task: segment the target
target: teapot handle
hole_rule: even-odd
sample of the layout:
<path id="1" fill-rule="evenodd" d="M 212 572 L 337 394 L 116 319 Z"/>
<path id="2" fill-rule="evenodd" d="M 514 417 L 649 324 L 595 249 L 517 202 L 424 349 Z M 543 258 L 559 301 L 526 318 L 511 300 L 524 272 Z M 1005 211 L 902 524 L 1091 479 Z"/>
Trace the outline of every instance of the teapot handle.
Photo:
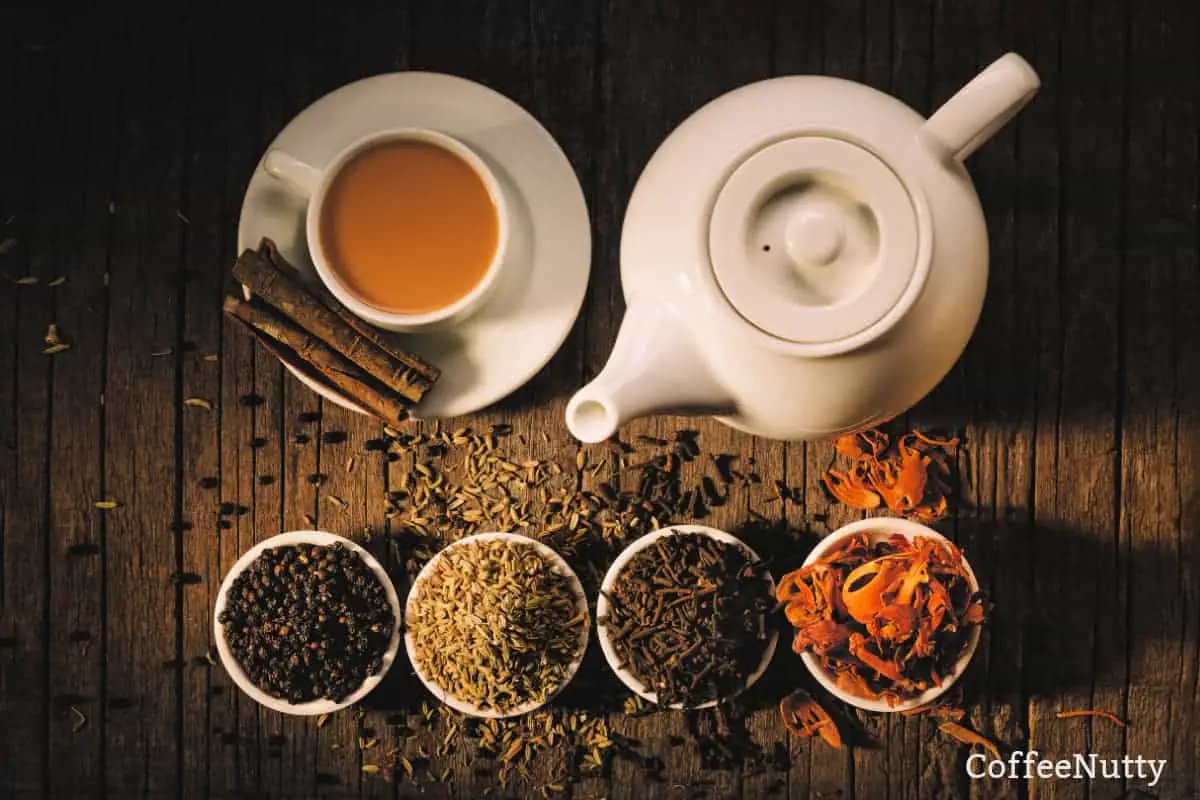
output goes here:
<path id="1" fill-rule="evenodd" d="M 926 122 L 922 129 L 923 138 L 927 141 L 939 145 L 956 160 L 963 161 L 1016 115 L 1032 98 L 1040 86 L 1040 80 L 1032 67 L 1018 54 L 1010 52 L 996 60 L 941 106 Z"/>

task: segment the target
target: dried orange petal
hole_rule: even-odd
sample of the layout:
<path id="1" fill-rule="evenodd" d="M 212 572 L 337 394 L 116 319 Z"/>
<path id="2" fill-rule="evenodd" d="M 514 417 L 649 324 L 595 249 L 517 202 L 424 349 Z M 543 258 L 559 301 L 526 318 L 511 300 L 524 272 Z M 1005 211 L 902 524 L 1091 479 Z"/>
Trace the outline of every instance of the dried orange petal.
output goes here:
<path id="1" fill-rule="evenodd" d="M 939 448 L 954 447 L 958 446 L 960 442 L 959 437 L 941 438 L 928 435 L 919 430 L 913 430 L 910 435 L 925 443 Z"/>
<path id="2" fill-rule="evenodd" d="M 860 437 L 856 432 L 838 437 L 835 441 L 835 448 L 837 452 L 845 456 L 854 460 L 859 460 L 868 456 L 868 451 L 864 449 Z"/>
<path id="3" fill-rule="evenodd" d="M 840 748 L 842 744 L 841 735 L 831 715 L 805 690 L 797 689 L 782 700 L 779 707 L 784 724 L 788 731 L 799 736 L 808 737 L 817 734 L 832 747 Z"/>
<path id="4" fill-rule="evenodd" d="M 881 608 L 867 624 L 867 629 L 869 634 L 879 640 L 902 642 L 912 637 L 918 628 L 918 614 L 917 609 L 909 605 L 891 604 Z"/>
<path id="5" fill-rule="evenodd" d="M 835 683 L 839 688 L 850 694 L 868 699 L 877 699 L 880 695 L 872 689 L 855 667 L 838 672 Z"/>
<path id="6" fill-rule="evenodd" d="M 1066 710 L 1058 712 L 1055 716 L 1059 719 L 1064 719 L 1082 717 L 1100 717 L 1108 720 L 1122 728 L 1127 727 L 1127 723 L 1113 712 L 1099 709 L 1086 709 L 1082 710 Z"/>
<path id="7" fill-rule="evenodd" d="M 788 602 L 797 594 L 807 593 L 807 587 L 804 581 L 810 572 L 809 568 L 803 567 L 786 574 L 779 582 L 776 587 L 776 599 L 780 602 Z"/>
<path id="8" fill-rule="evenodd" d="M 931 542 L 923 542 L 901 579 L 899 588 L 896 595 L 896 602 L 902 604 L 910 604 L 916 589 L 919 585 L 929 583 L 929 563 L 935 543 Z"/>
<path id="9" fill-rule="evenodd" d="M 812 605 L 806 603 L 800 600 L 800 598 L 796 598 L 785 607 L 785 615 L 789 622 L 793 627 L 800 628 L 810 624 L 823 618 L 819 610 Z"/>
<path id="10" fill-rule="evenodd" d="M 898 683 L 909 683 L 900 672 L 896 664 L 882 657 L 868 649 L 866 638 L 859 634 L 853 634 L 849 641 L 849 649 L 851 653 L 868 667 L 873 670 L 881 676 Z"/>
<path id="11" fill-rule="evenodd" d="M 943 583 L 934 577 L 929 582 L 928 587 L 929 591 L 927 600 L 925 604 L 925 610 L 929 617 L 933 629 L 939 629 L 947 614 L 952 611 L 952 602 L 948 591 Z M 952 618 L 950 625 L 955 625 Z"/>
<path id="12" fill-rule="evenodd" d="M 863 486 L 857 486 L 849 480 L 847 474 L 831 469 L 826 472 L 822 479 L 826 487 L 835 498 L 841 502 L 854 508 L 865 510 L 877 508 L 881 502 L 879 494 Z"/>
<path id="13" fill-rule="evenodd" d="M 799 653 L 810 649 L 821 655 L 825 654 L 832 650 L 845 646 L 852 632 L 846 626 L 830 620 L 818 620 L 798 630 L 793 641 L 793 650 Z"/>
<path id="14" fill-rule="evenodd" d="M 951 474 L 948 459 L 943 448 L 956 446 L 959 439 L 934 437 L 917 430 L 904 434 L 890 448 L 888 436 L 875 428 L 838 437 L 835 443 L 836 452 L 853 462 L 849 470 L 829 469 L 823 477 L 825 485 L 837 500 L 854 508 L 868 510 L 884 505 L 891 509 L 903 512 L 922 521 L 933 521 L 945 515 L 950 491 L 945 479 Z"/>
<path id="15" fill-rule="evenodd" d="M 866 448 L 870 451 L 871 455 L 877 457 L 887 450 L 889 442 L 889 437 L 883 432 L 876 428 L 872 428 L 859 432 L 858 435 Z"/>
<path id="16" fill-rule="evenodd" d="M 883 596 L 898 576 L 904 573 L 904 565 L 895 558 L 884 557 L 867 562 L 849 573 L 842 588 L 841 598 L 847 612 L 854 620 L 866 625 L 884 605 Z"/>
<path id="17" fill-rule="evenodd" d="M 1003 759 L 999 749 L 992 741 L 954 721 L 944 721 L 939 726 L 939 730 L 945 734 L 965 744 L 981 746 L 998 761 Z"/>

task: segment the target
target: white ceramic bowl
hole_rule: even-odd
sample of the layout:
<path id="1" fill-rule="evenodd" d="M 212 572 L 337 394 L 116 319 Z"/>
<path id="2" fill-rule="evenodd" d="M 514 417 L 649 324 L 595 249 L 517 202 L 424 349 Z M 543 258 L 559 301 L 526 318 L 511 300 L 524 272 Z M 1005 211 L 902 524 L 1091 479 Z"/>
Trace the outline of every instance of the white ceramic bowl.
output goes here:
<path id="1" fill-rule="evenodd" d="M 344 537 L 321 531 L 293 531 L 268 538 L 246 551 L 228 571 L 219 589 L 213 611 L 214 638 L 221 662 L 238 687 L 246 694 L 263 706 L 285 714 L 306 716 L 330 713 L 347 707 L 361 700 L 379 684 L 394 662 L 399 649 L 401 608 L 393 583 L 380 563 L 365 549 Z M 223 626 L 218 620 L 226 605 L 228 593 L 235 579 L 264 551 L 288 545 L 314 545 L 326 547 L 338 543 L 357 554 L 381 582 L 394 616 L 393 628 L 380 671 L 366 679 L 360 688 L 339 703 L 324 698 L 297 704 L 269 695 L 251 681 L 235 658 L 226 641 Z"/>
<path id="2" fill-rule="evenodd" d="M 604 577 L 597 603 L 597 629 L 600 645 L 609 665 L 617 676 L 629 689 L 650 702 L 658 704 L 657 693 L 650 690 L 627 669 L 622 666 L 606 627 L 598 621 L 606 617 L 609 611 L 607 596 L 620 573 L 635 555 L 665 536 L 683 533 L 695 533 L 738 546 L 754 560 L 759 558 L 755 551 L 735 536 L 711 527 L 696 525 L 678 525 L 664 528 L 645 534 L 626 547 L 614 562 Z M 778 642 L 778 631 L 770 628 L 761 663 L 748 678 L 745 685 L 739 692 L 749 688 L 764 674 L 774 655 Z M 709 701 L 695 708 L 711 708 L 729 697 Z M 773 598 L 775 588 L 773 580 L 768 572 L 766 576 L 768 590 Z M 672 704 L 670 708 L 681 709 L 683 704 Z"/>
<path id="3" fill-rule="evenodd" d="M 566 687 L 574 677 L 586 653 L 590 628 L 590 616 L 586 595 L 578 576 L 558 553 L 543 543 L 519 534 L 502 532 L 477 533 L 456 541 L 437 553 L 425 565 L 414 580 L 406 605 L 406 614 L 412 619 L 411 610 L 424 582 L 434 566 L 447 552 L 470 543 L 501 540 L 524 543 L 531 546 L 568 578 L 580 610 L 586 621 L 580 632 L 578 651 L 559 686 L 541 700 L 534 700 L 502 712 L 492 708 L 486 709 L 460 699 L 445 688 L 437 684 L 422 669 L 415 655 L 415 646 L 411 633 L 406 631 L 404 638 L 406 650 L 415 673 L 428 690 L 443 704 L 463 714 L 474 717 L 496 719 L 514 717 L 529 713 L 545 705 Z"/>
<path id="4" fill-rule="evenodd" d="M 817 657 L 809 652 L 802 653 L 801 658 L 816 680 L 830 693 L 844 702 L 865 710 L 877 712 L 898 712 L 915 709 L 933 702 L 950 688 L 964 673 L 976 650 L 981 634 L 981 626 L 977 625 L 972 627 L 969 641 L 950 674 L 944 677 L 941 686 L 933 687 L 910 699 L 890 705 L 883 699 L 867 699 L 847 692 L 837 686 L 834 677 L 821 666 Z M 866 532 L 879 538 L 898 533 L 911 540 L 918 536 L 949 543 L 947 538 L 927 526 L 906 519 L 890 517 L 876 517 L 851 523 L 838 529 L 822 539 L 805 560 L 804 566 L 810 565 L 832 548 L 854 534 Z M 974 593 L 979 591 L 978 581 L 964 555 L 963 562 L 970 590 Z"/>

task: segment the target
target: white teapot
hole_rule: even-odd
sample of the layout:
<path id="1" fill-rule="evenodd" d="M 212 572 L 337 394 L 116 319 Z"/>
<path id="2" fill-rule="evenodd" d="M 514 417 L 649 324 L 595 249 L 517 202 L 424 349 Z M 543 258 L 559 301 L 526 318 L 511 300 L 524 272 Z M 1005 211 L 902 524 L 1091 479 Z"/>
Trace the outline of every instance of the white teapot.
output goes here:
<path id="1" fill-rule="evenodd" d="M 746 432 L 783 440 L 817 440 L 883 422 L 904 412 L 930 391 L 958 359 L 978 321 L 987 284 L 988 242 L 982 208 L 962 161 L 1019 111 L 1040 85 L 1028 62 L 1011 52 L 996 61 L 926 120 L 889 94 L 832 77 L 794 76 L 761 81 L 716 98 L 682 123 L 653 155 L 633 191 L 623 226 L 620 261 L 627 311 L 608 362 L 600 374 L 572 397 L 565 412 L 571 433 L 584 442 L 603 441 L 630 419 L 658 412 L 705 413 Z"/>

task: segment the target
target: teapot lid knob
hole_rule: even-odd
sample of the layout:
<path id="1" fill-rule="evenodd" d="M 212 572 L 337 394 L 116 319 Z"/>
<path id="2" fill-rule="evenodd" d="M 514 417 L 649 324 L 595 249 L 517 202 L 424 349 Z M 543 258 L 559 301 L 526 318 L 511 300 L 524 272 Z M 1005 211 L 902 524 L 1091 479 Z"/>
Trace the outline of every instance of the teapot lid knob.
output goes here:
<path id="1" fill-rule="evenodd" d="M 874 154 L 855 143 L 827 136 L 805 135 L 777 142 L 757 151 L 734 170 L 718 194 L 709 223 L 710 254 L 717 281 L 733 308 L 756 327 L 799 348 L 805 355 L 829 355 L 853 349 L 882 334 L 901 317 L 919 293 L 928 271 L 928 256 L 921 251 L 921 225 L 911 195 L 895 172 Z"/>
<path id="2" fill-rule="evenodd" d="M 787 252 L 797 268 L 826 266 L 837 260 L 846 245 L 846 224 L 841 209 L 829 203 L 814 203 L 812 207 L 798 210 L 786 225 L 784 232 Z"/>

